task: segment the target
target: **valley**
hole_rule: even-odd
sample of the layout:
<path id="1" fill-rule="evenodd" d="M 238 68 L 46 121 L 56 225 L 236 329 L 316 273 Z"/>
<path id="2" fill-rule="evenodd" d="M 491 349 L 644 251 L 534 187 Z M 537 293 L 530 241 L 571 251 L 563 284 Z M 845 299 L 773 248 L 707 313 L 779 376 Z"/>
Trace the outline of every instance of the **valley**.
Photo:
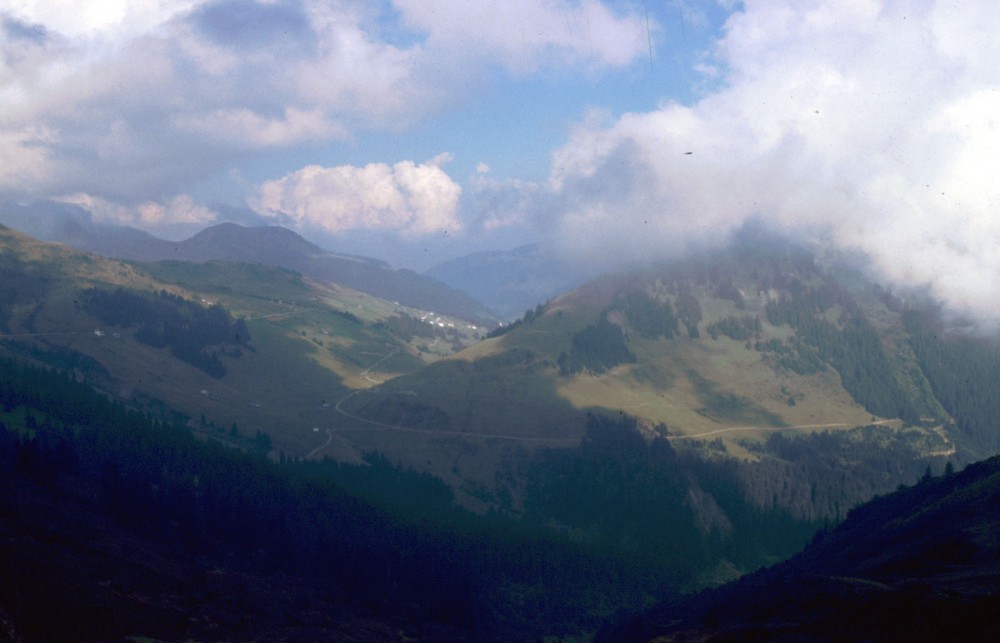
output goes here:
<path id="1" fill-rule="evenodd" d="M 992 340 L 944 332 L 944 321 L 927 300 L 899 298 L 868 282 L 856 269 L 775 239 L 752 239 L 705 257 L 602 276 L 537 305 L 508 325 L 493 326 L 400 303 L 281 267 L 216 260 L 127 262 L 106 259 L 1 230 L 3 296 L 0 310 L 0 357 L 73 381 L 112 403 L 195 439 L 187 449 L 224 447 L 263 475 L 322 481 L 337 501 L 373 503 L 388 524 L 425 524 L 432 534 L 387 537 L 396 526 L 378 526 L 375 557 L 404 555 L 417 568 L 425 564 L 409 547 L 424 538 L 445 558 L 451 541 L 469 565 L 485 565 L 478 542 L 500 559 L 496 584 L 482 590 L 505 609 L 473 626 L 532 635 L 588 632 L 633 607 L 730 581 L 794 554 L 819 531 L 840 523 L 854 506 L 925 476 L 988 456 L 1000 447 L 1000 435 L 989 422 L 997 401 L 982 395 L 973 403 L 956 392 L 966 366 L 985 387 L 1000 373 L 1000 350 Z M 13 394 L 1 416 L 15 451 L 87 434 L 87 421 L 23 393 Z M 169 474 L 182 461 L 163 463 L 163 475 L 135 469 L 149 495 L 201 537 L 229 538 L 184 513 L 205 511 L 201 499 L 179 507 L 157 489 L 173 487 L 180 498 L 199 485 L 199 473 Z M 281 537 L 315 544 L 316 528 L 296 513 L 279 539 L 255 521 L 263 549 L 281 558 Z M 528 580 L 541 563 L 520 558 L 540 549 L 579 560 L 573 571 Z M 565 582 L 580 587 L 544 609 L 539 603 Z M 287 501 L 299 506 L 306 488 L 294 483 Z M 508 537 L 526 544 L 514 555 Z"/>
<path id="2" fill-rule="evenodd" d="M 0 643 L 119 641 L 663 643 L 667 641 L 1000 641 L 1000 127 L 1000 11 L 996 2 L 519 0 L 513 1 L 215 0 L 84 2 L 0 0 Z"/>

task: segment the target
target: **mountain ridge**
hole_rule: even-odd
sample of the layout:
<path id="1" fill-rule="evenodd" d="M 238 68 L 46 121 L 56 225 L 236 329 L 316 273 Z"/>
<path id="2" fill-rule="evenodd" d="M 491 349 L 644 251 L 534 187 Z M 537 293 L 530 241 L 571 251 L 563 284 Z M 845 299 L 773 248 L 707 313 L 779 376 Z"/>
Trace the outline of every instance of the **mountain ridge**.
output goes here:
<path id="1" fill-rule="evenodd" d="M 731 255 L 600 277 L 533 309 L 487 342 L 452 357 L 449 361 L 478 359 L 511 351 L 527 351 L 546 368 L 562 396 L 577 405 L 596 404 L 638 415 L 655 424 L 665 422 L 675 435 L 694 435 L 751 423 L 777 427 L 899 419 L 912 424 L 920 415 L 950 421 L 917 368 L 902 327 L 901 313 L 886 306 L 883 293 L 870 289 L 855 297 L 803 251 L 798 254 L 740 258 Z M 881 380 L 884 391 L 871 389 Z M 409 386 L 403 380 L 390 386 Z"/>
<path id="2" fill-rule="evenodd" d="M 308 241 L 293 231 L 279 226 L 248 227 L 230 221 L 210 226 L 181 241 L 167 241 L 133 228 L 93 223 L 83 210 L 62 204 L 50 204 L 48 208 L 5 204 L 0 209 L 0 220 L 43 240 L 66 244 L 76 248 L 111 258 L 144 262 L 170 260 L 198 261 L 224 260 L 256 263 L 294 270 L 308 277 L 335 283 L 409 306 L 465 319 L 481 325 L 493 325 L 497 320 L 496 314 L 472 296 L 431 277 L 406 269 L 395 269 L 381 260 L 327 251 Z"/>

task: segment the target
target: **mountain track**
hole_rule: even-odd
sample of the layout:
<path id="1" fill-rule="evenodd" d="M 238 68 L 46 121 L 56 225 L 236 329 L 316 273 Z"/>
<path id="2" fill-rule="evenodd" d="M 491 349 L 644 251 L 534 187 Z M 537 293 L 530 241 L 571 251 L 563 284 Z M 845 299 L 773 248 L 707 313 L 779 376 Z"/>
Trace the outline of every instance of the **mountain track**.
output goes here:
<path id="1" fill-rule="evenodd" d="M 668 435 L 667 440 L 697 439 L 719 434 L 742 431 L 767 431 L 794 430 L 818 428 L 845 428 L 862 426 L 855 423 L 823 423 L 819 424 L 813 424 L 786 426 L 742 426 L 719 429 L 697 434 L 683 435 Z M 882 425 L 891 423 L 897 420 L 879 420 L 867 423 L 869 425 Z"/>

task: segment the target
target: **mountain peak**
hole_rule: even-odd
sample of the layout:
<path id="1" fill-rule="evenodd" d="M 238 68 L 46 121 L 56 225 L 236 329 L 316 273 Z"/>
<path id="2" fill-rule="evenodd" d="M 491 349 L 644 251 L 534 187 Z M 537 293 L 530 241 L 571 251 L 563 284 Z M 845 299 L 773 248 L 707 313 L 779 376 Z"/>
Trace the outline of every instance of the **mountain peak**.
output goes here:
<path id="1" fill-rule="evenodd" d="M 280 265 L 298 270 L 303 260 L 307 257 L 325 253 L 324 250 L 308 241 L 293 231 L 279 226 L 246 227 L 232 222 L 225 222 L 205 229 L 177 245 L 183 248 L 183 256 L 178 258 L 197 261 L 212 260 L 227 260 Z"/>

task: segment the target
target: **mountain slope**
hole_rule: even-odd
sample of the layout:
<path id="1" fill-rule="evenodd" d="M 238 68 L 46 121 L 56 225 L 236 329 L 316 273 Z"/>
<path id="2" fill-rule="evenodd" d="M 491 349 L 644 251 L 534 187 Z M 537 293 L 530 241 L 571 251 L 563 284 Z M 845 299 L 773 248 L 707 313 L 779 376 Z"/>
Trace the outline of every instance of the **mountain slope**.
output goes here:
<path id="1" fill-rule="evenodd" d="M 1000 358 L 995 346 L 969 343 L 958 353 L 932 323 L 851 271 L 788 245 L 756 242 L 695 260 L 601 278 L 529 311 L 521 320 L 474 344 L 475 330 L 353 291 L 304 279 L 295 272 L 246 263 L 173 261 L 136 265 L 115 262 L 4 233 L 0 350 L 19 358 L 57 366 L 131 403 L 164 416 L 176 409 L 199 434 L 250 450 L 314 460 L 327 457 L 361 464 L 371 453 L 445 481 L 463 506 L 507 516 L 623 560 L 641 560 L 656 587 L 691 590 L 731 579 L 789 555 L 825 524 L 838 522 L 855 504 L 917 479 L 927 466 L 939 472 L 949 459 L 961 464 L 998 440 L 990 426 L 997 402 L 989 393 Z M 972 365 L 984 384 L 968 387 L 963 364 Z"/>
<path id="2" fill-rule="evenodd" d="M 263 432 L 273 437 L 273 447 L 303 457 L 325 444 L 324 452 L 349 459 L 360 457 L 352 442 L 334 438 L 326 430 L 345 418 L 330 409 L 337 400 L 382 378 L 414 370 L 474 340 L 478 332 L 451 318 L 432 326 L 427 314 L 331 284 L 306 280 L 292 271 L 251 264 L 173 262 L 128 264 L 82 253 L 60 245 L 42 243 L 0 227 L 0 352 L 72 370 L 117 397 L 145 405 L 165 404 L 188 415 L 220 439 L 242 443 Z"/>
<path id="3" fill-rule="evenodd" d="M 141 261 L 160 260 L 202 261 L 217 260 L 256 263 L 294 270 L 308 277 L 338 284 L 406 305 L 484 323 L 492 318 L 491 312 L 469 295 L 450 288 L 435 280 L 404 269 L 395 270 L 382 261 L 327 252 L 290 230 L 276 226 L 250 228 L 231 223 L 223 223 L 205 229 L 187 240 L 172 243 L 156 240 L 142 246 L 112 247 L 94 239 L 82 248 L 111 256 Z"/>
<path id="4" fill-rule="evenodd" d="M 712 544 L 690 587 L 730 578 L 767 561 L 765 554 L 744 555 L 739 548 L 769 537 L 740 512 L 776 512 L 790 521 L 787 534 L 841 520 L 852 506 L 914 480 L 928 466 L 939 472 L 948 460 L 961 464 L 995 453 L 1000 444 L 995 397 L 985 392 L 1000 362 L 996 341 L 948 335 L 917 319 L 937 317 L 925 300 L 903 302 L 870 282 L 854 267 L 773 239 L 751 239 L 704 257 L 598 278 L 529 312 L 488 339 L 427 367 L 350 396 L 338 408 L 369 427 L 368 444 L 400 461 L 431 471 L 485 504 L 519 512 L 529 500 L 542 508 L 543 520 L 593 542 L 655 542 L 666 537 L 649 520 L 635 523 L 640 533 L 623 533 L 611 509 L 563 514 L 547 498 L 533 499 L 523 474 L 538 459 L 587 480 L 593 470 L 621 470 L 587 449 L 590 417 L 630 418 L 633 428 L 651 445 L 662 439 L 692 463 L 688 483 L 676 483 L 688 517 Z M 968 354 L 973 354 L 983 389 L 972 403 L 961 394 Z M 589 500 L 542 471 L 537 489 L 582 503 Z M 649 454 L 629 452 L 620 456 L 655 462 L 663 448 Z M 642 488 L 633 479 L 616 480 L 620 488 Z M 554 448 L 569 449 L 567 457 L 544 455 Z M 780 555 L 787 542 L 768 551 Z"/>
<path id="5" fill-rule="evenodd" d="M 873 500 L 851 512 L 846 521 L 789 560 L 725 586 L 651 610 L 604 633 L 604 641 L 707 640 L 998 640 L 1000 629 L 1000 457 L 970 465 L 961 473 L 923 479 L 916 485 Z"/>
<path id="6" fill-rule="evenodd" d="M 543 583 L 530 566 L 502 589 L 505 622 L 547 612 L 557 594 L 572 615 L 555 630 L 578 633 L 623 604 L 633 605 L 726 581 L 782 559 L 803 546 L 818 528 L 841 521 L 851 507 L 954 460 L 961 463 L 997 439 L 989 384 L 1000 367 L 1000 350 L 938 333 L 933 312 L 906 306 L 846 268 L 784 244 L 755 242 L 699 259 L 601 278 L 529 311 L 523 318 L 474 344 L 475 329 L 263 264 L 173 261 L 126 265 L 0 230 L 0 351 L 24 361 L 55 366 L 157 417 L 181 422 L 204 438 L 277 457 L 280 450 L 310 466 L 326 456 L 359 464 L 359 471 L 412 469 L 444 481 L 458 503 L 487 514 L 501 533 L 521 529 L 592 553 L 608 563 L 579 594 L 567 595 L 558 564 Z M 965 388 L 969 365 L 985 384 Z M 595 589 L 617 575 L 616 591 Z M 30 431 L 27 417 L 13 410 L 18 424 Z M 382 498 L 400 498 L 401 491 L 382 489 Z M 974 403 L 955 392 L 975 391 Z"/>
<path id="7" fill-rule="evenodd" d="M 160 640 L 534 640 L 591 629 L 614 608 L 644 601 L 652 584 L 647 570 L 539 529 L 494 516 L 476 516 L 453 505 L 451 491 L 438 481 L 371 455 L 358 465 L 296 460 L 276 462 L 223 447 L 174 421 L 152 418 L 58 372 L 0 358 L 0 542 L 0 629 L 8 640 L 119 640 L 132 637 Z"/>
<path id="8" fill-rule="evenodd" d="M 647 426 L 665 425 L 673 439 L 761 438 L 776 430 L 795 429 L 803 432 L 854 427 L 872 423 L 896 426 L 926 424 L 928 439 L 939 451 L 951 448 L 945 435 L 951 419 L 934 394 L 912 348 L 899 303 L 846 269 L 819 265 L 807 252 L 773 244 L 770 249 L 743 247 L 700 260 L 664 266 L 646 271 L 602 277 L 535 309 L 488 340 L 432 368 L 440 387 L 429 391 L 424 373 L 398 379 L 378 391 L 351 401 L 360 413 L 362 404 L 389 407 L 386 397 L 400 390 L 419 390 L 421 404 L 439 409 L 464 430 L 498 433 L 511 417 L 482 408 L 467 421 L 457 417 L 465 382 L 493 378 L 522 377 L 508 366 L 495 370 L 490 364 L 528 364 L 560 401 L 582 411 L 594 408 L 625 412 L 644 420 Z M 552 429 L 545 418 L 525 418 L 517 420 L 518 432 L 545 437 Z M 456 379 L 450 384 L 438 375 L 451 367 Z M 471 380 L 462 374 L 465 363 L 473 364 Z"/>

